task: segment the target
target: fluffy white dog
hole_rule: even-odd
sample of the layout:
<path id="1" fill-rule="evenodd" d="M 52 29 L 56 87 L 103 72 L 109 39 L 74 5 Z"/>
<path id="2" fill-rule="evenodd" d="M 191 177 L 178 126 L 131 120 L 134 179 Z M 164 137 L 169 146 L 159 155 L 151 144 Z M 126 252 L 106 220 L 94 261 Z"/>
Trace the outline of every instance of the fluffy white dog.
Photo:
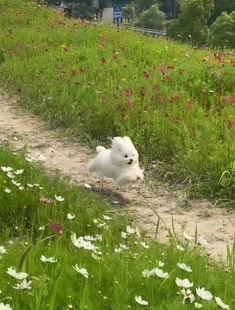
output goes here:
<path id="1" fill-rule="evenodd" d="M 112 140 L 112 149 L 107 149 L 102 146 L 97 146 L 96 150 L 98 154 L 93 160 L 89 163 L 88 168 L 90 172 L 96 172 L 104 176 L 109 178 L 113 178 L 119 185 L 123 185 L 144 178 L 143 171 L 139 166 L 138 153 L 129 137 L 114 137 Z"/>

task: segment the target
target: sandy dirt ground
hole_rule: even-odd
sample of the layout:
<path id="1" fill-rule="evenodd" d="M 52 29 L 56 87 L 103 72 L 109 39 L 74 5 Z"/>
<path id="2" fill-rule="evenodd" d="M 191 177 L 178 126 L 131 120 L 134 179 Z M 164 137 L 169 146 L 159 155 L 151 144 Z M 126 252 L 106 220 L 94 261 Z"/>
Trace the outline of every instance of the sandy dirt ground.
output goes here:
<path id="1" fill-rule="evenodd" d="M 148 235 L 154 237 L 158 220 L 160 224 L 157 239 L 162 242 L 167 242 L 168 230 L 172 228 L 172 218 L 173 216 L 174 229 L 178 237 L 182 238 L 184 232 L 189 235 L 194 236 L 196 226 L 199 235 L 208 242 L 204 244 L 205 250 L 208 254 L 217 259 L 225 259 L 227 249 L 227 245 L 231 247 L 234 241 L 235 223 L 235 211 L 228 210 L 214 207 L 208 200 L 188 200 L 185 205 L 186 199 L 184 193 L 179 191 L 173 191 L 163 184 L 152 180 L 146 175 L 145 180 L 138 184 L 132 184 L 121 188 L 110 179 L 105 179 L 103 183 L 103 190 L 112 202 L 113 207 L 130 216 L 138 227 L 144 229 Z M 91 149 L 80 142 L 72 142 L 71 139 L 65 137 L 62 130 L 52 130 L 47 123 L 42 121 L 22 110 L 19 105 L 16 98 L 11 98 L 4 93 L 0 93 L 0 143 L 4 143 L 8 139 L 11 146 L 15 149 L 19 149 L 28 144 L 29 156 L 41 158 L 44 166 L 50 170 L 59 170 L 63 176 L 68 178 L 79 186 L 91 186 L 90 190 L 97 190 L 99 187 L 99 177 L 87 171 L 87 165 L 90 159 L 95 156 L 95 150 Z"/>

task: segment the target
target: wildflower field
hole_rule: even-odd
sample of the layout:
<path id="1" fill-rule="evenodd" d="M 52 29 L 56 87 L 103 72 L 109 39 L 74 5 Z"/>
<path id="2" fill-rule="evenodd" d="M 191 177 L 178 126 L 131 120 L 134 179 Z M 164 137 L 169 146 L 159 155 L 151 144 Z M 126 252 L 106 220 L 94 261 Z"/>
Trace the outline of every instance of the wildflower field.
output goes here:
<path id="1" fill-rule="evenodd" d="M 203 307 L 207 309 L 234 309 L 235 305 L 234 261 L 232 255 L 225 265 L 216 265 L 207 257 L 203 255 L 197 241 L 197 237 L 191 238 L 186 234 L 183 239 L 175 239 L 173 232 L 169 231 L 171 242 L 169 246 L 163 246 L 145 236 L 127 219 L 120 217 L 120 211 L 101 201 L 97 195 L 86 188 L 80 188 L 62 182 L 59 176 L 49 177 L 44 176 L 42 167 L 22 152 L 14 152 L 2 146 L 0 150 L 0 240 L 0 310 L 51 309 L 90 309 L 110 310 L 127 309 L 191 309 Z"/>
<path id="2" fill-rule="evenodd" d="M 99 25 L 92 26 L 83 21 L 71 21 L 51 10 L 23 0 L 0 0 L 0 74 L 1 87 L 20 96 L 20 103 L 54 124 L 64 127 L 68 132 L 88 140 L 106 140 L 108 136 L 122 134 L 131 136 L 146 164 L 154 161 L 159 169 L 178 182 L 188 183 L 193 193 L 220 197 L 232 202 L 234 186 L 234 74 L 234 52 L 214 52 L 206 50 L 197 50 L 161 39 L 156 40 Z M 27 154 L 27 146 L 22 151 L 13 151 L 7 146 L 1 145 L 0 153 L 0 310 L 95 310 L 147 309 L 151 310 L 216 309 L 235 309 L 235 264 L 233 252 L 228 252 L 228 261 L 220 264 L 204 255 L 196 231 L 193 237 L 186 235 L 177 239 L 173 231 L 169 230 L 169 246 L 157 243 L 158 226 L 156 222 L 156 239 L 150 239 L 127 218 L 120 215 L 120 210 L 102 199 L 87 186 L 78 188 L 67 181 L 62 181 L 60 175 L 46 176 L 41 165 Z"/>
<path id="3" fill-rule="evenodd" d="M 205 49 L 195 49 L 188 45 L 183 45 L 160 38 L 156 39 L 146 37 L 124 30 L 120 30 L 102 25 L 90 25 L 85 21 L 66 19 L 54 11 L 23 0 L 0 0 L 0 79 L 2 87 L 19 95 L 21 103 L 55 125 L 64 126 L 68 132 L 88 140 L 101 140 L 104 144 L 109 136 L 126 135 L 131 137 L 140 153 L 142 162 L 147 166 L 153 162 L 156 168 L 155 174 L 175 183 L 187 185 L 192 195 L 202 195 L 224 201 L 230 206 L 234 205 L 235 177 L 235 145 L 234 141 L 235 127 L 235 51 L 218 51 Z"/>

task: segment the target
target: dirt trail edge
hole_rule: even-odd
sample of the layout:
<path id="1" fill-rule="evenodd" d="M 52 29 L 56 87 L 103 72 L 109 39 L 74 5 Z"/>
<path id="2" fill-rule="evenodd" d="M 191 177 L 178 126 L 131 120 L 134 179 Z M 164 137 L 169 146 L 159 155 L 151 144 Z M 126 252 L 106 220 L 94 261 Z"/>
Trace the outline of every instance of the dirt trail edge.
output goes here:
<path id="1" fill-rule="evenodd" d="M 127 202 L 120 210 L 129 214 L 138 227 L 145 229 L 149 235 L 154 236 L 159 215 L 160 219 L 160 228 L 158 234 L 158 239 L 163 242 L 167 241 L 168 228 L 172 229 L 172 214 L 174 221 L 174 228 L 178 236 L 182 236 L 184 231 L 189 235 L 194 236 L 196 224 L 198 233 L 207 240 L 206 251 L 211 254 L 214 258 L 226 258 L 226 245 L 232 246 L 234 238 L 235 224 L 235 211 L 229 211 L 225 209 L 213 208 L 212 204 L 206 200 L 194 201 L 189 201 L 186 207 L 182 207 L 183 195 L 176 192 L 171 192 L 168 188 L 163 185 L 152 182 L 146 177 L 144 181 L 140 184 L 135 184 L 120 188 L 113 182 L 108 179 L 104 181 L 103 187 L 108 191 L 112 192 L 114 203 L 121 204 L 115 197 L 119 195 Z M 8 139 L 13 148 L 18 149 L 28 144 L 29 156 L 36 156 L 45 157 L 43 164 L 51 170 L 59 169 L 63 176 L 68 176 L 75 183 L 81 186 L 88 184 L 97 189 L 99 181 L 99 177 L 87 171 L 87 165 L 90 159 L 95 155 L 95 151 L 79 143 L 73 143 L 63 136 L 62 131 L 56 130 L 51 130 L 45 122 L 39 121 L 32 116 L 22 111 L 16 103 L 17 99 L 10 99 L 5 93 L 0 93 L 0 143 Z"/>

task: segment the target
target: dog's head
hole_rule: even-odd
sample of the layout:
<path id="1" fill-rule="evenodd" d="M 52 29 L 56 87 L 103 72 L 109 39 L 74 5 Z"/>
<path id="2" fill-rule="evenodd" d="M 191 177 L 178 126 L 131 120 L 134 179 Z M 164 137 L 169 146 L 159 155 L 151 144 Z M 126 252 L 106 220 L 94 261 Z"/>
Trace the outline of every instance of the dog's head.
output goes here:
<path id="1" fill-rule="evenodd" d="M 114 137 L 112 141 L 112 146 L 111 153 L 112 159 L 115 164 L 119 166 L 125 166 L 132 165 L 138 163 L 138 153 L 129 137 Z"/>

